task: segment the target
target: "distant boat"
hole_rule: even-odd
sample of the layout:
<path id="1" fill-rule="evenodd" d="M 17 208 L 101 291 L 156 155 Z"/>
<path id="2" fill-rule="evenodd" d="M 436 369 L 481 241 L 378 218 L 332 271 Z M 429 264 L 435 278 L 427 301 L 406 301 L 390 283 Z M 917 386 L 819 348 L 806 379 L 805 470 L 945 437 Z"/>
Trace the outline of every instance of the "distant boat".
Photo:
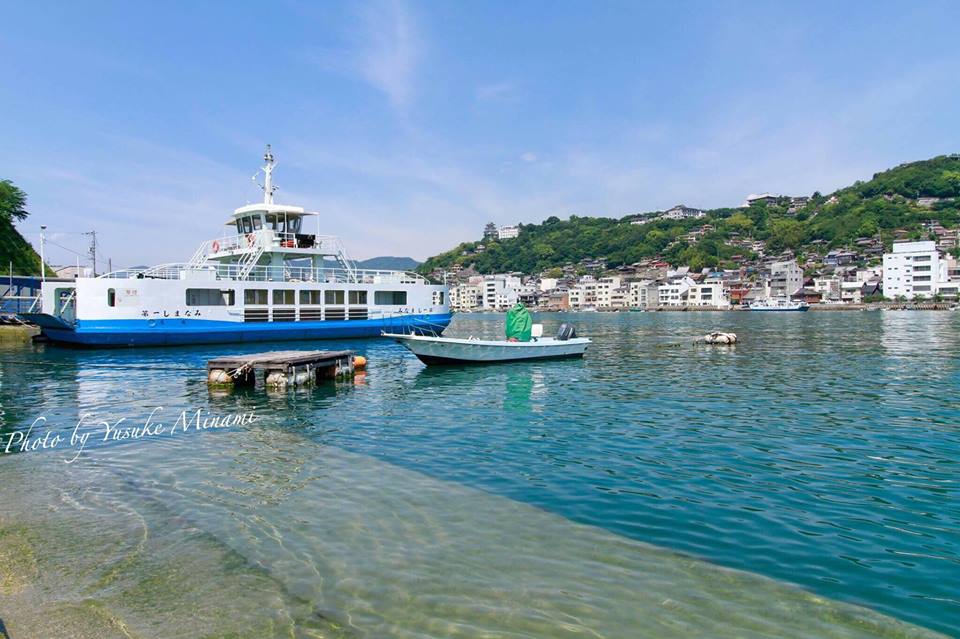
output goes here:
<path id="1" fill-rule="evenodd" d="M 754 302 L 749 305 L 748 310 L 753 311 L 784 312 L 808 311 L 810 307 L 808 303 L 801 301 L 788 300 L 784 298 L 777 298 L 775 299 L 764 299 Z"/>
<path id="2" fill-rule="evenodd" d="M 580 312 L 598 312 L 596 308 L 591 306 L 592 307 L 588 307 L 582 308 Z"/>

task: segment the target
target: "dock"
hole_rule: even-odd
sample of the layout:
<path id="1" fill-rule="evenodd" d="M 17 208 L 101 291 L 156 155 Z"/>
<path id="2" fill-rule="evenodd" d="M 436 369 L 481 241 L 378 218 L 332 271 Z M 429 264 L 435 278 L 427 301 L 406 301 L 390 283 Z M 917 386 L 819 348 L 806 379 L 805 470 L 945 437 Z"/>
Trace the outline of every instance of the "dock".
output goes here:
<path id="1" fill-rule="evenodd" d="M 353 377 L 355 370 L 365 365 L 365 358 L 355 357 L 352 351 L 341 350 L 339 351 L 279 351 L 223 356 L 209 360 L 207 364 L 207 380 L 210 385 L 223 386 L 255 386 L 257 373 L 262 371 L 266 386 L 275 388 L 310 385 L 324 380 Z"/>

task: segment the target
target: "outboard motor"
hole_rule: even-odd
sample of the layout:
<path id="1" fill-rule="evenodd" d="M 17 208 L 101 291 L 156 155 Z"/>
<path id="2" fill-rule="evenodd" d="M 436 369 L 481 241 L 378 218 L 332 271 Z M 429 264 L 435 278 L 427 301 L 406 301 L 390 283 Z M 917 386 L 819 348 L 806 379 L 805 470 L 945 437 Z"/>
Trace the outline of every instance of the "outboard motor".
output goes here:
<path id="1" fill-rule="evenodd" d="M 570 324 L 564 323 L 559 326 L 556 338 L 559 341 L 566 341 L 573 338 L 576 338 L 576 332 L 574 326 Z"/>

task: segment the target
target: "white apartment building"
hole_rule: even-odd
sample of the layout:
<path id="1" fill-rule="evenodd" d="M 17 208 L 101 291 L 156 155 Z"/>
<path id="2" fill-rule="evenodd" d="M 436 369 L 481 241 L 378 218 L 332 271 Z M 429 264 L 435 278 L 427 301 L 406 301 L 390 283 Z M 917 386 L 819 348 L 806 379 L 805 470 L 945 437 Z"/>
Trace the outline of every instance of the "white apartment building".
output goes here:
<path id="1" fill-rule="evenodd" d="M 702 210 L 680 204 L 679 204 L 661 214 L 658 219 L 674 220 L 695 219 L 699 219 L 706 216 L 706 212 Z"/>
<path id="2" fill-rule="evenodd" d="M 512 225 L 508 226 L 502 226 L 498 228 L 497 232 L 497 236 L 500 240 L 517 238 L 519 234 L 520 230 L 519 225 Z"/>
<path id="3" fill-rule="evenodd" d="M 483 292 L 480 286 L 468 284 L 461 284 L 450 288 L 450 308 L 455 312 L 468 312 L 474 310 L 483 306 Z"/>
<path id="4" fill-rule="evenodd" d="M 725 293 L 723 284 L 719 282 L 693 284 L 688 288 L 686 305 L 691 306 L 725 308 L 730 306 L 730 302 Z"/>
<path id="5" fill-rule="evenodd" d="M 633 308 L 639 308 L 643 309 L 656 308 L 659 302 L 658 286 L 654 281 L 648 280 L 643 280 L 629 283 L 629 306 Z"/>
<path id="6" fill-rule="evenodd" d="M 803 287 L 803 272 L 800 268 L 795 260 L 787 260 L 789 261 L 776 262 L 772 263 L 769 284 L 769 297 L 774 298 L 788 298 L 801 288 Z"/>
<path id="7" fill-rule="evenodd" d="M 814 278 L 814 290 L 821 294 L 821 301 L 839 301 L 841 298 L 841 279 L 838 277 L 830 277 Z M 857 283 L 858 288 L 861 285 Z"/>
<path id="8" fill-rule="evenodd" d="M 621 287 L 621 278 L 616 276 L 610 277 L 602 277 L 596 281 L 596 306 L 600 308 L 611 308 L 615 306 L 614 301 L 615 292 Z"/>
<path id="9" fill-rule="evenodd" d="M 911 299 L 915 297 L 929 298 L 936 294 L 949 298 L 956 298 L 960 282 L 950 279 L 947 260 L 941 258 L 934 241 L 894 242 L 892 253 L 883 254 L 883 295 L 891 300 L 900 297 Z"/>
<path id="10" fill-rule="evenodd" d="M 841 283 L 841 300 L 843 303 L 858 304 L 862 302 L 863 298 L 862 292 L 863 286 L 863 282 L 857 281 L 845 281 Z"/>
<path id="11" fill-rule="evenodd" d="M 482 305 L 485 310 L 505 310 L 515 305 L 518 299 L 518 292 L 522 283 L 519 277 L 507 274 L 487 275 L 481 284 L 483 297 Z"/>
<path id="12" fill-rule="evenodd" d="M 689 276 L 684 278 L 663 284 L 658 287 L 658 306 L 685 306 L 687 303 L 688 291 L 695 283 Z"/>
<path id="13" fill-rule="evenodd" d="M 597 304 L 597 281 L 591 276 L 582 276 L 578 283 L 570 288 L 568 293 L 569 299 L 569 304 L 572 309 L 580 309 L 590 307 L 595 307 Z"/>

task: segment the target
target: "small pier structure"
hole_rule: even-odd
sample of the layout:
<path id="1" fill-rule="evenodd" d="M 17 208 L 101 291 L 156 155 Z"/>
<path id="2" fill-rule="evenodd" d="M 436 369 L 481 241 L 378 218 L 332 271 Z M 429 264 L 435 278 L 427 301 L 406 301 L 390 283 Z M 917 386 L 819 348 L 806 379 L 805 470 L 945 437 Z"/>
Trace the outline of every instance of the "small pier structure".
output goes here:
<path id="1" fill-rule="evenodd" d="M 257 371 L 263 371 L 266 386 L 275 388 L 310 385 L 328 379 L 341 379 L 354 377 L 355 371 L 365 366 L 365 359 L 359 356 L 355 357 L 352 351 L 343 350 L 339 351 L 279 351 L 223 356 L 209 360 L 207 364 L 207 376 L 208 384 L 218 386 L 255 386 Z"/>

